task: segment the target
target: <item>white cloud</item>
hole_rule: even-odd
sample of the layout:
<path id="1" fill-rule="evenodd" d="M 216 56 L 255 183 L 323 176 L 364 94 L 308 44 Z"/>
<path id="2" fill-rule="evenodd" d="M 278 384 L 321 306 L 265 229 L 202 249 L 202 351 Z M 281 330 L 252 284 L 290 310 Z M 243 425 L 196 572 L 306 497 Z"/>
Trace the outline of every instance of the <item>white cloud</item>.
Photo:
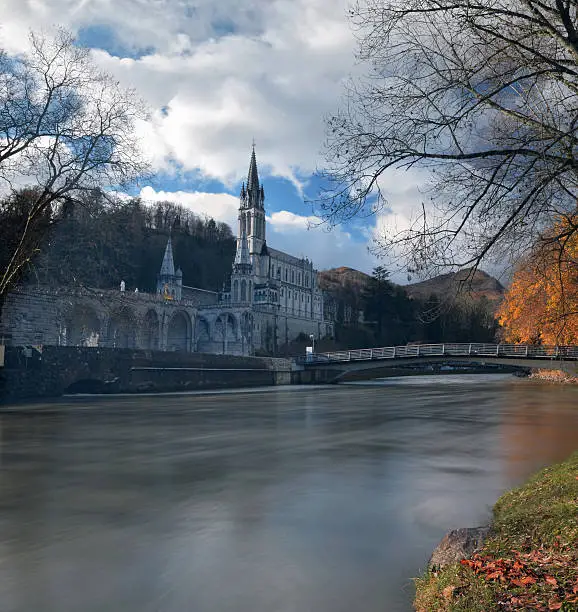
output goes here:
<path id="1" fill-rule="evenodd" d="M 0 31 L 0 43 L 12 50 L 22 49 L 28 27 L 49 29 L 56 21 L 75 31 L 93 25 L 111 27 L 122 49 L 153 49 L 137 59 L 114 56 L 104 51 L 94 51 L 97 62 L 128 85 L 132 85 L 153 108 L 153 118 L 146 132 L 145 143 L 158 168 L 166 165 L 170 159 L 187 169 L 200 169 L 203 174 L 230 183 L 241 178 L 245 170 L 247 153 L 253 136 L 257 142 L 259 157 L 266 172 L 288 178 L 298 185 L 297 174 L 309 174 L 320 164 L 319 153 L 324 136 L 324 115 L 335 108 L 342 92 L 341 83 L 354 66 L 354 40 L 345 16 L 346 0 L 322 0 L 199 0 L 193 12 L 189 4 L 164 0 L 90 0 L 48 0 L 32 3 L 15 0 L 3 0 L 3 18 L 5 25 Z"/>

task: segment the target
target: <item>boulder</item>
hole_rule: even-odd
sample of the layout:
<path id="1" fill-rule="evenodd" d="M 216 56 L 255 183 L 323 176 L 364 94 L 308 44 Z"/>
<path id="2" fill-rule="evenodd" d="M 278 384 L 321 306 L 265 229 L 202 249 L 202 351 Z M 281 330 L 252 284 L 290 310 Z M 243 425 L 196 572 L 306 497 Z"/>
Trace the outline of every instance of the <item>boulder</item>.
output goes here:
<path id="1" fill-rule="evenodd" d="M 452 563 L 458 562 L 462 559 L 471 557 L 475 552 L 481 548 L 489 532 L 489 526 L 482 526 L 471 528 L 465 528 L 449 531 L 443 538 L 432 554 L 428 566 L 432 570 L 436 570 Z"/>

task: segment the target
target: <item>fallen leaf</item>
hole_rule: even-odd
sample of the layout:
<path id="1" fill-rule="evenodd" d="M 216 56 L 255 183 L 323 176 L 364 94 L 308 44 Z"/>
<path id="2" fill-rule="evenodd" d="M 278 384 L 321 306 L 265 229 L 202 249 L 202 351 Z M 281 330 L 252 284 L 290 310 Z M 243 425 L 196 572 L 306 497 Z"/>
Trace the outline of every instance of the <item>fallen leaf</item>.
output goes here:
<path id="1" fill-rule="evenodd" d="M 546 584 L 547 583 L 553 586 L 557 586 L 558 585 L 557 581 L 554 577 L 547 575 L 545 577 Z"/>
<path id="2" fill-rule="evenodd" d="M 563 604 L 560 602 L 550 602 L 548 607 L 548 611 L 549 610 L 553 611 L 558 610 L 561 608 Z"/>
<path id="3" fill-rule="evenodd" d="M 503 573 L 502 571 L 493 571 L 495 572 L 488 573 L 486 576 L 486 580 L 490 580 L 502 577 Z"/>
<path id="4" fill-rule="evenodd" d="M 444 597 L 444 598 L 449 599 L 451 598 L 456 587 L 453 585 L 449 585 L 443 589 L 442 593 Z"/>

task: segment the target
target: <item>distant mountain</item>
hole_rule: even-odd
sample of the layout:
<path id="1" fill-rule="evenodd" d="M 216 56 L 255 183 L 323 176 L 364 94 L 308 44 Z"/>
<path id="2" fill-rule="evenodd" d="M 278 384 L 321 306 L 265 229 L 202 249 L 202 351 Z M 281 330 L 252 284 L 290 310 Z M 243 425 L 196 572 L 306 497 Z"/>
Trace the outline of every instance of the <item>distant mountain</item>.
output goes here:
<path id="1" fill-rule="evenodd" d="M 446 297 L 453 297 L 460 291 L 475 300 L 484 297 L 492 302 L 500 302 L 504 294 L 505 289 L 498 280 L 481 270 L 477 270 L 472 276 L 472 271 L 467 269 L 452 273 L 445 274 L 421 282 L 410 284 L 404 287 L 408 294 L 414 298 L 426 299 L 433 294 Z"/>
<path id="2" fill-rule="evenodd" d="M 477 270 L 470 278 L 471 271 L 467 269 L 442 275 L 416 283 L 405 285 L 403 287 L 410 297 L 426 299 L 431 295 L 448 296 L 454 295 L 460 291 L 470 295 L 474 299 L 485 297 L 492 301 L 498 301 L 502 299 L 505 289 L 498 280 L 481 270 Z M 319 272 L 319 283 L 321 289 L 331 294 L 338 293 L 344 288 L 363 289 L 372 276 L 348 267 L 339 267 Z"/>
<path id="3" fill-rule="evenodd" d="M 323 291 L 331 292 L 346 286 L 352 286 L 362 288 L 367 284 L 371 276 L 357 270 L 347 267 L 340 267 L 327 270 L 320 271 L 318 275 L 318 279 L 320 287 Z"/>

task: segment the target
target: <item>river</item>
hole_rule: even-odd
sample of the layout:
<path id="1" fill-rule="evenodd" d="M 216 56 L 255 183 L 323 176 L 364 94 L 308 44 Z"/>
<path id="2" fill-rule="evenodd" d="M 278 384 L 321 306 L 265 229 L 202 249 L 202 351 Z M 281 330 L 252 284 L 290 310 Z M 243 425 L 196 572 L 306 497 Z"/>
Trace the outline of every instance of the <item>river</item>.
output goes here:
<path id="1" fill-rule="evenodd" d="M 0 416 L 0 609 L 4 612 L 230 612 L 391 612 L 410 610 L 413 593 L 411 578 L 421 573 L 434 546 L 448 529 L 484 523 L 497 497 L 544 465 L 563 459 L 578 447 L 578 389 L 517 379 L 508 374 L 415 377 L 329 387 L 296 387 L 203 394 L 108 397 L 70 397 L 53 402 L 4 409 Z"/>

